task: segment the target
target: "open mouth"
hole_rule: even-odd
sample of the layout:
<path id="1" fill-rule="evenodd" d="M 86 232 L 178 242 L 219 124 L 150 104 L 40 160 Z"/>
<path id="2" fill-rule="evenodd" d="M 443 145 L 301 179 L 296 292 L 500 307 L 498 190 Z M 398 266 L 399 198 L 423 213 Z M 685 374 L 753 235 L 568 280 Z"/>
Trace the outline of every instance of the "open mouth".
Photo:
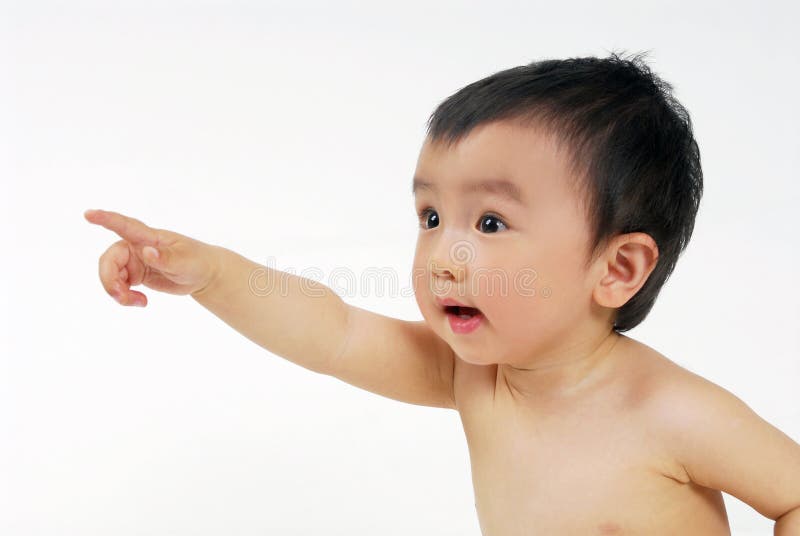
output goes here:
<path id="1" fill-rule="evenodd" d="M 445 312 L 456 316 L 462 319 L 467 319 L 471 318 L 476 315 L 480 314 L 480 311 L 476 308 L 467 307 L 459 306 L 445 306 Z"/>
<path id="2" fill-rule="evenodd" d="M 484 316 L 479 309 L 471 307 L 448 305 L 443 308 L 453 333 L 460 334 L 468 334 L 473 332 L 483 324 Z"/>

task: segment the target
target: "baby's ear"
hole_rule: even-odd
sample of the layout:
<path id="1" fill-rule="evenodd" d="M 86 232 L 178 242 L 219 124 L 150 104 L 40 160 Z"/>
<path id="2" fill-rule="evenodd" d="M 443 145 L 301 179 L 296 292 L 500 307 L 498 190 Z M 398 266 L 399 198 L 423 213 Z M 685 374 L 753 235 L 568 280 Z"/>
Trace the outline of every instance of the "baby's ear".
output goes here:
<path id="1" fill-rule="evenodd" d="M 620 307 L 633 297 L 644 284 L 656 265 L 658 258 L 658 248 L 652 237 L 646 233 L 637 232 L 621 235 L 614 238 L 604 254 L 598 261 L 602 263 L 601 270 L 601 277 L 595 286 L 593 294 L 596 301 L 604 307 L 615 308 Z"/>

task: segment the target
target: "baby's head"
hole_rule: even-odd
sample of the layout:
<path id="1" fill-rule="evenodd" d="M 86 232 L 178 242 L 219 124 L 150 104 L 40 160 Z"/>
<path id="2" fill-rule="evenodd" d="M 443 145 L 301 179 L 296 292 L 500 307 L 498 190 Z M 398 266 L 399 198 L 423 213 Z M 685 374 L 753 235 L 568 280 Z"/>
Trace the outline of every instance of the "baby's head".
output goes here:
<path id="1" fill-rule="evenodd" d="M 414 262 L 414 287 L 417 301 L 426 322 L 466 360 L 478 363 L 524 363 L 526 358 L 615 331 L 624 332 L 636 326 L 646 317 L 692 235 L 703 187 L 699 152 L 687 111 L 671 96 L 672 86 L 650 71 L 639 54 L 627 60 L 612 52 L 608 58 L 577 58 L 539 61 L 505 70 L 465 86 L 440 104 L 432 114 L 414 175 L 414 200 L 421 223 Z M 479 327 L 467 333 L 458 333 L 457 321 L 440 303 L 447 297 L 481 311 Z"/>

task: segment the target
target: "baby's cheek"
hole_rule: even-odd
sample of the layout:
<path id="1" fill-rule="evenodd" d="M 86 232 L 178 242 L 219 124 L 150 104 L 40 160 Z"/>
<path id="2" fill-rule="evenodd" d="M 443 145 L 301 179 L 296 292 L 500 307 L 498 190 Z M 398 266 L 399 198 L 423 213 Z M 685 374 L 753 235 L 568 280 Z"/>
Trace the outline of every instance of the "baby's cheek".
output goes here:
<path id="1" fill-rule="evenodd" d="M 510 279 L 507 289 L 503 292 L 495 292 L 494 295 L 484 294 L 485 314 L 496 330 L 502 333 L 506 340 L 513 344 L 528 345 L 533 340 L 541 338 L 547 331 L 547 324 L 551 321 L 552 313 L 550 298 L 542 289 L 543 285 L 536 277 L 526 277 L 515 280 Z"/>
<path id="2" fill-rule="evenodd" d="M 498 321 L 504 326 L 509 329 L 523 328 L 536 322 L 541 315 L 540 307 L 538 305 L 536 297 L 518 295 L 512 290 L 509 294 L 504 296 L 497 295 L 483 301 L 488 301 L 485 312 L 488 318 Z"/>
<path id="3" fill-rule="evenodd" d="M 415 296 L 419 296 L 424 295 L 428 274 L 423 265 L 419 264 L 418 258 L 415 258 L 411 273 L 411 285 L 414 292 Z"/>

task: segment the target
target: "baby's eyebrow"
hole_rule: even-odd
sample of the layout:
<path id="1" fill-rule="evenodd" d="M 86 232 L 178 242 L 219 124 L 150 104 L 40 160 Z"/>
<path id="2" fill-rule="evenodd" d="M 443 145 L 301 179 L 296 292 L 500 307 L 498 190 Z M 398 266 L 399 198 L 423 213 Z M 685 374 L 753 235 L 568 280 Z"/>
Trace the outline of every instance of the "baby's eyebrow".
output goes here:
<path id="1" fill-rule="evenodd" d="M 504 197 L 521 205 L 524 205 L 522 193 L 518 185 L 506 179 L 485 179 L 465 183 L 462 187 L 462 193 L 486 192 L 493 193 Z M 412 195 L 416 196 L 417 191 L 421 189 L 425 189 L 436 192 L 438 189 L 434 183 L 423 178 L 415 176 L 412 183 Z"/>

